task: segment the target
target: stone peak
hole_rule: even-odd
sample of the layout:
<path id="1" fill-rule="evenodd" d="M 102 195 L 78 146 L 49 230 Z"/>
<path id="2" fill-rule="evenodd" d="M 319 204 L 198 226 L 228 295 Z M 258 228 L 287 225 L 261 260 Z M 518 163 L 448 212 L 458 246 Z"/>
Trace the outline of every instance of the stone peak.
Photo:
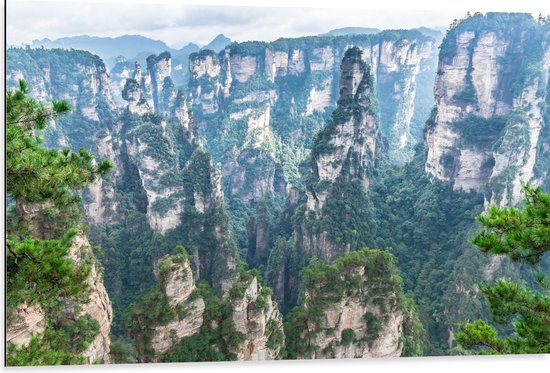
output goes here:
<path id="1" fill-rule="evenodd" d="M 346 50 L 341 66 L 341 72 L 339 89 L 341 98 L 350 95 L 355 95 L 357 92 L 359 87 L 365 84 L 369 86 L 371 85 L 370 76 L 370 69 L 362 58 L 362 52 L 360 48 L 356 47 L 353 47 Z"/>

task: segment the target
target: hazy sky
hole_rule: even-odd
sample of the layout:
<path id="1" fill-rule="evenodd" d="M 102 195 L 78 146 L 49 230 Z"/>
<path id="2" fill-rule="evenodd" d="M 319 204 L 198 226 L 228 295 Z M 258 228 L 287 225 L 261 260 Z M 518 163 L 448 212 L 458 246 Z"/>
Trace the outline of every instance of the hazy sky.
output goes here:
<path id="1" fill-rule="evenodd" d="M 330 2 L 316 1 L 261 1 L 262 5 L 286 4 L 306 6 L 313 3 L 323 8 L 225 6 L 216 5 L 202 6 L 180 4 L 194 1 L 179 1 L 178 5 L 171 1 L 104 1 L 99 0 L 45 1 L 7 0 L 7 39 L 8 45 L 30 42 L 35 39 L 49 38 L 54 39 L 61 37 L 86 34 L 96 36 L 118 36 L 128 34 L 139 34 L 164 41 L 169 45 L 181 46 L 190 41 L 205 44 L 221 32 L 235 41 L 258 40 L 270 41 L 279 38 L 318 34 L 335 28 L 351 26 L 374 27 L 382 29 L 395 28 L 411 28 L 421 26 L 437 28 L 446 28 L 454 18 L 460 18 L 468 10 L 493 10 L 487 7 L 476 9 L 471 0 L 461 0 L 461 6 L 437 5 L 442 2 L 434 2 L 414 1 L 417 10 L 412 10 L 405 5 L 413 2 L 387 0 L 375 6 L 386 9 L 354 9 L 349 1 L 335 0 Z M 514 10 L 542 13 L 549 6 L 541 3 Z M 332 4 L 343 4 L 346 8 L 329 8 Z M 231 4 L 252 3 L 240 1 L 226 1 Z M 193 3 L 221 3 L 202 0 Z M 522 0 L 522 5 L 533 2 Z"/>

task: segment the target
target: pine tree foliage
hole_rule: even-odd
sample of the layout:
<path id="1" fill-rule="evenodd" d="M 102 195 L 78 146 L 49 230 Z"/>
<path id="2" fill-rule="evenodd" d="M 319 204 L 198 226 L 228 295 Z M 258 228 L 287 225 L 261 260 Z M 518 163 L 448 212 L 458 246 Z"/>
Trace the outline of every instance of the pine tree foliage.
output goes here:
<path id="1" fill-rule="evenodd" d="M 511 208 L 500 208 L 495 205 L 491 206 L 487 214 L 477 217 L 485 228 L 472 240 L 482 251 L 497 254 L 507 254 L 512 260 L 525 261 L 531 264 L 538 262 L 543 254 L 550 249 L 550 194 L 541 192 L 540 188 L 527 185 L 523 188 L 526 196 L 526 204 L 523 209 Z"/>
<path id="2" fill-rule="evenodd" d="M 42 139 L 35 131 L 44 130 L 48 122 L 70 111 L 70 105 L 64 101 L 53 101 L 50 108 L 40 102 L 28 96 L 29 89 L 24 81 L 20 81 L 20 86 L 18 90 L 8 91 L 6 99 L 7 116 L 6 120 L 7 166 L 7 193 L 16 200 L 21 199 L 28 203 L 40 203 L 48 201 L 66 203 L 76 200 L 70 190 L 81 189 L 96 178 L 105 176 L 113 166 L 109 160 L 97 163 L 89 152 L 83 149 L 76 153 L 66 149 L 47 149 L 42 146 Z"/>
<path id="3" fill-rule="evenodd" d="M 473 349 L 484 354 L 505 354 L 550 353 L 550 304 L 549 287 L 544 281 L 544 274 L 540 274 L 536 278 L 542 289 L 542 293 L 505 279 L 498 280 L 494 285 L 485 285 L 480 288 L 488 301 L 494 321 L 499 324 L 506 325 L 512 321 L 513 333 L 503 337 L 499 336 L 496 329 L 483 320 L 478 320 L 473 323 L 461 325 L 461 331 L 457 335 L 457 340 L 465 349 Z M 525 185 L 524 190 L 526 197 L 525 205 L 522 209 L 491 207 L 487 213 L 478 218 L 484 228 L 472 241 L 483 251 L 495 254 L 505 254 L 515 261 L 536 264 L 550 247 L 550 193 L 544 193 L 537 187 Z"/>

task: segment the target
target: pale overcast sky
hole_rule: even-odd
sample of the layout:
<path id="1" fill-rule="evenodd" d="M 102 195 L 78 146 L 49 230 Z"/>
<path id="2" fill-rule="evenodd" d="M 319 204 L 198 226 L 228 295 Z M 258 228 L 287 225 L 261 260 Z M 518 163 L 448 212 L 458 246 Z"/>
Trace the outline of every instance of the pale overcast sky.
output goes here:
<path id="1" fill-rule="evenodd" d="M 493 8 L 485 1 L 480 9 L 479 1 L 462 0 L 459 4 L 443 4 L 437 1 L 408 1 L 387 0 L 381 4 L 374 5 L 377 9 L 365 9 L 365 5 L 358 6 L 347 0 L 318 1 L 262 1 L 261 4 L 272 5 L 268 7 L 204 5 L 191 5 L 182 3 L 220 4 L 220 1 L 176 1 L 130 1 L 81 0 L 63 1 L 47 1 L 7 0 L 7 45 L 29 43 L 34 39 L 53 38 L 78 35 L 107 36 L 113 37 L 128 34 L 139 34 L 164 41 L 169 45 L 180 46 L 188 42 L 207 43 L 220 32 L 235 41 L 258 40 L 272 41 L 277 38 L 319 34 L 335 28 L 352 26 L 371 27 L 382 29 L 419 27 L 446 28 L 454 18 L 461 18 L 468 11 L 507 10 L 549 14 L 548 5 L 527 0 L 521 1 L 519 7 L 512 2 L 508 8 L 501 6 L 507 1 L 494 2 Z M 223 4 L 254 4 L 254 1 L 225 1 Z M 279 4 L 304 7 L 272 7 Z M 346 6 L 338 9 L 331 8 L 332 4 Z M 311 4 L 322 7 L 311 9 Z M 417 10 L 411 10 L 411 2 Z"/>

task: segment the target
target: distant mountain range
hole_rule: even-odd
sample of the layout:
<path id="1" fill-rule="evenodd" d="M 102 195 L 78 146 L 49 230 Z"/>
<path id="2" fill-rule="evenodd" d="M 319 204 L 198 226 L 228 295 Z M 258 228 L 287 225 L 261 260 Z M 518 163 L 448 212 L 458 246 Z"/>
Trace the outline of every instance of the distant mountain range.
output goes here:
<path id="1" fill-rule="evenodd" d="M 84 35 L 67 37 L 54 40 L 46 39 L 38 40 L 34 40 L 30 47 L 58 48 L 75 49 L 81 49 L 86 50 L 105 59 L 115 58 L 119 56 L 131 57 L 145 51 L 153 53 L 159 53 L 166 50 L 171 51 L 173 50 L 161 40 L 155 40 L 139 35 L 126 35 L 112 38 L 110 37 L 101 37 Z"/>
<path id="2" fill-rule="evenodd" d="M 164 51 L 169 51 L 174 57 L 186 59 L 188 55 L 201 49 L 210 49 L 218 52 L 233 41 L 222 34 L 218 34 L 212 41 L 202 48 L 196 43 L 191 42 L 180 49 L 175 49 L 170 47 L 164 42 L 160 40 L 156 40 L 139 35 L 127 35 L 116 37 L 102 37 L 83 35 L 67 37 L 53 40 L 48 39 L 36 40 L 32 42 L 31 47 L 36 48 L 42 47 L 47 48 L 51 48 L 80 49 L 88 51 L 101 57 L 105 62 L 108 67 L 112 67 L 121 56 L 129 60 L 144 60 L 149 54 L 158 54 Z"/>
<path id="3" fill-rule="evenodd" d="M 345 28 L 340 28 L 331 30 L 328 32 L 320 35 L 342 36 L 344 35 L 355 34 L 375 34 L 381 31 L 381 30 L 376 28 L 354 27 L 343 27 Z"/>
<path id="4" fill-rule="evenodd" d="M 219 34 L 209 43 L 205 46 L 200 49 L 207 49 L 212 50 L 216 52 L 218 52 L 225 48 L 227 45 L 231 44 L 232 40 L 224 35 L 223 34 Z"/>

